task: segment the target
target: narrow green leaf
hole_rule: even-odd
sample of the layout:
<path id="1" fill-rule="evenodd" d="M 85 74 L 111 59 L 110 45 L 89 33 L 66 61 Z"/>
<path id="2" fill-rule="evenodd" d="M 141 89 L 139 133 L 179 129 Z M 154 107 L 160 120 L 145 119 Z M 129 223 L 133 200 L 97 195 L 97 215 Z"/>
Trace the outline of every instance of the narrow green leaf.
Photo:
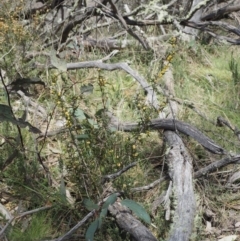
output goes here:
<path id="1" fill-rule="evenodd" d="M 76 135 L 76 138 L 79 140 L 85 140 L 89 139 L 89 135 L 87 134 L 79 134 L 81 135 Z"/>
<path id="2" fill-rule="evenodd" d="M 149 224 L 151 223 L 151 220 L 149 215 L 143 207 L 137 203 L 132 200 L 126 199 L 121 201 L 121 204 L 126 206 L 135 213 L 135 215 L 144 221 Z"/>
<path id="3" fill-rule="evenodd" d="M 97 209 L 100 207 L 98 205 L 94 203 L 91 199 L 84 199 L 83 202 L 84 205 L 88 211 L 92 211 L 93 209 Z"/>
<path id="4" fill-rule="evenodd" d="M 99 226 L 99 219 L 96 219 L 95 221 L 91 223 L 86 232 L 85 237 L 86 241 L 93 241 L 94 237 L 94 235 Z"/>
<path id="5" fill-rule="evenodd" d="M 99 229 L 101 227 L 103 219 L 106 219 L 104 218 L 108 215 L 107 214 L 108 209 L 106 208 L 102 208 L 99 218 Z"/>
<path id="6" fill-rule="evenodd" d="M 103 205 L 102 208 L 99 218 L 99 227 L 100 227 L 104 218 L 106 217 L 109 205 L 111 205 L 116 201 L 117 197 L 118 196 L 114 193 L 115 194 L 111 194 L 107 199 Z"/>
<path id="7" fill-rule="evenodd" d="M 52 50 L 50 54 L 50 56 L 51 64 L 58 69 L 64 72 L 68 71 L 67 70 L 67 64 L 64 60 L 60 59 L 56 56 L 56 51 L 54 50 Z"/>
<path id="8" fill-rule="evenodd" d="M 102 207 L 103 209 L 106 208 L 106 210 L 109 206 L 110 205 L 111 205 L 116 201 L 117 197 L 116 193 L 112 194 L 107 198 L 107 199 L 103 205 Z"/>

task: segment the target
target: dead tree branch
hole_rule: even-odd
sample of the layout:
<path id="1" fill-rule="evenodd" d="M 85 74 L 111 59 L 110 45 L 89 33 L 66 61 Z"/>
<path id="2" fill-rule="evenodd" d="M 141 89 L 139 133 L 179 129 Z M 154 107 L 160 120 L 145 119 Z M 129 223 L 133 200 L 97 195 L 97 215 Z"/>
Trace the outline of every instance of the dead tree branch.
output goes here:
<path id="1" fill-rule="evenodd" d="M 137 165 L 137 162 L 134 162 L 130 164 L 123 168 L 119 171 L 115 173 L 103 176 L 102 179 L 101 183 L 102 181 L 102 185 L 103 184 L 108 181 L 113 180 L 120 176 L 120 175 L 128 170 L 133 167 Z"/>
<path id="2" fill-rule="evenodd" d="M 193 188 L 192 171 L 192 160 L 190 155 L 184 145 L 181 139 L 178 135 L 171 131 L 165 131 L 164 134 L 168 144 L 171 148 L 167 156 L 167 162 L 168 160 L 170 178 L 172 179 L 174 187 L 174 198 L 176 198 L 176 204 L 174 216 L 173 221 L 173 228 L 172 233 L 170 230 L 170 236 L 169 241 L 188 241 L 192 233 L 193 224 L 196 206 L 194 193 Z"/>
<path id="3" fill-rule="evenodd" d="M 220 160 L 214 162 L 203 168 L 202 168 L 196 172 L 195 171 L 194 178 L 199 178 L 203 176 L 206 176 L 208 173 L 213 172 L 220 168 L 221 168 L 230 164 L 237 163 L 239 163 L 240 161 L 240 155 L 235 155 L 237 156 L 230 157 L 226 157 Z"/>
<path id="4" fill-rule="evenodd" d="M 123 123 L 121 122 L 115 117 L 110 113 L 106 113 L 109 118 L 110 118 L 109 127 L 113 127 L 119 130 L 125 131 L 127 132 L 137 130 L 142 128 L 149 129 L 157 130 L 162 129 L 166 130 L 179 131 L 179 132 L 191 137 L 199 143 L 209 151 L 216 154 L 222 154 L 226 153 L 226 151 L 212 140 L 196 128 L 191 125 L 181 121 L 172 119 L 154 119 L 149 121 L 145 127 L 138 123 Z"/>
<path id="5" fill-rule="evenodd" d="M 157 98 L 156 93 L 151 85 L 148 84 L 144 77 L 143 77 L 134 70 L 126 63 L 122 62 L 123 63 L 106 64 L 101 61 L 97 60 L 98 61 L 89 61 L 85 62 L 69 63 L 67 65 L 67 70 L 72 70 L 84 68 L 97 68 L 106 70 L 110 71 L 122 69 L 123 70 L 132 76 L 142 87 L 147 93 L 147 102 L 152 104 L 157 110 L 159 107 Z M 38 68 L 45 68 L 45 66 L 40 64 L 36 64 L 37 69 Z M 49 64 L 48 68 L 52 69 L 57 67 L 50 65 Z"/>
<path id="6" fill-rule="evenodd" d="M 201 20 L 204 21 L 214 20 L 218 20 L 223 18 L 228 14 L 232 12 L 236 12 L 240 10 L 240 4 L 232 6 L 229 6 L 229 4 L 223 7 L 208 13 L 203 16 L 202 16 Z"/>
<path id="7" fill-rule="evenodd" d="M 145 227 L 140 221 L 135 218 L 130 214 L 128 209 L 120 204 L 119 202 L 115 202 L 112 206 L 111 204 L 108 209 L 112 215 L 116 218 L 116 221 L 120 228 L 130 233 L 136 241 L 157 241 L 157 240 L 150 231 L 150 230 Z"/>
<path id="8" fill-rule="evenodd" d="M 232 130 L 235 135 L 237 136 L 238 140 L 240 140 L 240 131 L 235 125 L 235 127 L 230 123 L 222 117 L 220 115 L 217 119 L 217 126 L 218 126 L 222 127 L 223 125 L 227 126 L 230 130 Z"/>

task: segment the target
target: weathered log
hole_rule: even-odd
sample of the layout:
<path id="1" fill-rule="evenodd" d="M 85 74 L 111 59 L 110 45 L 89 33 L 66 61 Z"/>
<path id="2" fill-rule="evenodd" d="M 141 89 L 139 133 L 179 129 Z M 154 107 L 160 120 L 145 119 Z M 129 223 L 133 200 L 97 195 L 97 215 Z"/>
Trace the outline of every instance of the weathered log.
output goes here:
<path id="1" fill-rule="evenodd" d="M 206 147 L 205 140 L 208 144 L 208 141 L 202 133 L 196 129 L 189 126 L 185 126 L 184 123 L 179 122 L 179 125 L 175 120 L 175 116 L 177 115 L 178 109 L 175 102 L 169 100 L 168 103 L 170 110 L 171 110 L 167 120 L 172 119 L 171 121 L 173 125 L 171 130 L 164 130 L 164 140 L 167 146 L 169 146 L 168 150 L 166 154 L 166 161 L 169 168 L 168 173 L 172 181 L 170 188 L 173 192 L 174 203 L 174 214 L 172 219 L 173 223 L 172 227 L 170 231 L 168 241 L 188 241 L 192 233 L 192 229 L 194 224 L 194 218 L 196 206 L 192 180 L 193 179 L 192 175 L 193 171 L 192 163 L 192 159 L 180 137 L 178 134 L 178 129 L 180 132 L 180 129 L 189 133 L 195 138 L 199 139 Z M 173 75 L 171 69 L 168 69 L 164 76 L 164 92 L 170 95 L 175 95 L 174 86 L 174 80 Z M 167 207 L 168 216 L 166 216 L 169 220 L 170 207 L 170 203 L 169 203 Z M 154 126 L 158 126 L 158 121 L 154 121 L 150 123 Z M 169 197 L 167 195 L 168 202 L 170 202 Z"/>
<path id="2" fill-rule="evenodd" d="M 133 217 L 127 208 L 123 206 L 118 202 L 115 202 L 113 205 L 109 206 L 108 210 L 109 210 L 111 214 L 115 217 L 116 221 L 120 228 L 126 231 L 131 234 L 133 238 L 137 241 L 157 241 L 157 240 L 150 231 L 150 230 L 145 227 L 140 221 Z"/>
<path id="3" fill-rule="evenodd" d="M 174 188 L 173 189 L 175 201 L 174 202 L 176 206 L 173 221 L 172 233 L 170 230 L 170 236 L 168 241 L 188 241 L 191 235 L 192 231 L 195 212 L 196 207 L 192 179 L 192 160 L 190 155 L 184 145 L 180 137 L 175 133 L 171 131 L 165 131 L 164 134 L 166 141 L 171 148 L 167 156 L 167 160 L 169 167 L 169 172 L 170 176 L 173 181 Z"/>

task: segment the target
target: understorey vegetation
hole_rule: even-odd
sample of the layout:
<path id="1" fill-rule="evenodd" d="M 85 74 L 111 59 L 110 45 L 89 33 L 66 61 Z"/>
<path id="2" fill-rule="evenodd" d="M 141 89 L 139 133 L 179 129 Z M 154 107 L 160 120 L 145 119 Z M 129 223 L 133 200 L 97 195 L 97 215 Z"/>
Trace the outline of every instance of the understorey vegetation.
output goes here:
<path id="1" fill-rule="evenodd" d="M 107 240 L 173 241 L 202 240 L 237 240 L 240 220 L 239 208 L 240 202 L 239 188 L 240 136 L 239 102 L 240 86 L 239 31 L 240 7 L 237 1 L 211 1 L 207 0 L 179 1 L 169 1 L 59 0 L 24 0 L 18 1 L 0 0 L 0 216 L 0 240 L 18 241 Z"/>

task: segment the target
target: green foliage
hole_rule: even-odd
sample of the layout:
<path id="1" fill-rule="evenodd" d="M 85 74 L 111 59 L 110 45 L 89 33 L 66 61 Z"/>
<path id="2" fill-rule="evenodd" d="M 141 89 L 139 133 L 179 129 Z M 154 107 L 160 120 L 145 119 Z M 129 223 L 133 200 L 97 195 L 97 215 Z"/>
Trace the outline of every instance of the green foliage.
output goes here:
<path id="1" fill-rule="evenodd" d="M 74 110 L 74 114 L 73 112 L 74 117 L 78 119 L 80 121 L 85 120 L 86 119 L 86 115 L 85 114 L 82 110 L 78 108 L 79 109 Z"/>
<path id="2" fill-rule="evenodd" d="M 240 76 L 238 70 L 238 63 L 234 58 L 232 54 L 231 57 L 229 64 L 229 68 L 232 74 L 232 78 L 235 85 L 237 85 L 240 81 Z"/>
<path id="3" fill-rule="evenodd" d="M 99 228 L 101 228 L 103 221 L 106 217 L 107 216 L 108 208 L 102 208 L 99 216 Z"/>
<path id="4" fill-rule="evenodd" d="M 146 104 L 145 93 L 131 76 L 123 71 L 110 71 L 91 69 L 82 69 L 67 71 L 67 62 L 88 61 L 105 57 L 106 53 L 96 50 L 82 54 L 76 58 L 61 60 L 52 46 L 44 48 L 44 52 L 49 53 L 50 62 L 56 69 L 43 69 L 33 68 L 35 62 L 44 65 L 49 61 L 45 56 L 41 56 L 42 44 L 39 40 L 38 28 L 23 27 L 20 15 L 16 17 L 14 8 L 10 10 L 13 1 L 3 1 L 0 13 L 0 64 L 6 75 L 8 81 L 18 80 L 19 74 L 22 78 L 14 84 L 19 86 L 26 85 L 29 92 L 27 104 L 13 94 L 10 95 L 12 109 L 8 105 L 6 90 L 0 97 L 0 134 L 1 144 L 0 169 L 1 190 L 6 190 L 11 204 L 15 209 L 20 201 L 25 208 L 29 209 L 55 203 L 54 210 L 44 216 L 34 215 L 26 227 L 24 219 L 19 220 L 8 234 L 10 240 L 33 240 L 52 239 L 65 233 L 79 221 L 89 211 L 96 209 L 95 221 L 87 228 L 88 224 L 83 227 L 87 240 L 129 240 L 128 234 L 122 234 L 111 217 L 107 217 L 108 207 L 116 201 L 116 194 L 110 195 L 103 205 L 97 205 L 103 190 L 102 179 L 104 175 L 115 173 L 132 162 L 138 162 L 137 166 L 123 174 L 112 182 L 113 189 L 122 191 L 145 206 L 150 206 L 152 198 L 156 196 L 155 190 L 139 194 L 132 194 L 131 188 L 148 184 L 159 178 L 159 174 L 166 170 L 161 150 L 162 146 L 161 132 L 151 133 L 140 129 L 133 133 L 122 133 L 113 128 L 109 130 L 108 119 L 98 113 L 108 110 L 124 121 L 136 121 L 146 126 L 151 118 L 156 118 L 163 107 L 167 105 L 165 96 L 160 93 L 159 88 L 162 83 L 164 74 L 170 69 L 174 70 L 176 97 L 181 101 L 178 119 L 192 123 L 228 150 L 239 153 L 240 147 L 232 133 L 209 123 L 208 117 L 214 123 L 218 115 L 226 117 L 234 125 L 239 126 L 239 82 L 238 59 L 226 48 L 219 46 L 203 46 L 194 41 L 187 43 L 177 43 L 175 39 L 170 39 L 163 48 L 169 49 L 164 55 L 150 51 L 143 51 L 141 47 L 134 47 L 125 51 L 121 51 L 111 59 L 111 62 L 125 62 L 127 58 L 131 63 L 131 67 L 148 79 L 150 84 L 158 93 L 158 97 L 161 108 L 157 111 Z M 212 158 L 200 145 L 186 138 L 185 143 L 193 155 L 200 160 L 195 168 L 209 164 Z M 151 220 L 147 212 L 135 201 L 127 199 L 121 202 L 133 211 L 138 218 L 149 224 Z M 169 225 L 164 218 L 164 211 L 160 210 L 153 222 L 164 229 L 157 233 L 161 240 L 167 236 Z M 27 50 L 40 53 L 31 59 L 25 58 Z M 19 118 L 28 107 L 28 123 Z M 193 106 L 207 118 L 201 118 L 188 106 Z M 38 115 L 38 107 L 43 107 L 47 116 Z M 153 35 L 160 30 L 154 26 L 148 28 Z M 45 88 L 36 94 L 37 84 Z M 53 136 L 46 135 L 57 130 L 62 130 Z M 36 83 L 31 76 L 38 77 L 41 81 Z M 29 19 L 34 22 L 38 18 L 37 14 Z M 36 136 L 38 129 L 42 132 L 40 137 Z M 94 236 L 97 229 L 101 229 L 98 235 Z M 217 196 L 220 191 L 211 194 Z M 30 106 L 33 101 L 36 106 Z"/>
<path id="5" fill-rule="evenodd" d="M 115 194 L 111 194 L 104 203 L 102 207 L 103 209 L 107 209 L 109 206 L 110 205 L 114 204 L 117 199 L 117 194 L 113 193 Z"/>
<path id="6" fill-rule="evenodd" d="M 117 198 L 117 195 L 114 193 L 115 194 L 111 194 L 104 203 L 102 207 L 101 206 L 101 211 L 99 217 L 95 221 L 91 223 L 87 230 L 85 235 L 86 241 L 92 241 L 94 237 L 96 230 L 101 228 L 103 220 L 106 218 L 108 210 L 109 205 L 113 205 Z M 84 205 L 89 211 L 94 209 L 98 209 L 99 207 L 99 206 L 89 199 L 84 199 Z"/>
<path id="7" fill-rule="evenodd" d="M 14 225 L 8 236 L 9 240 L 14 241 L 33 241 L 42 240 L 48 238 L 51 234 L 52 230 L 52 226 L 50 220 L 46 215 L 47 214 L 35 214 L 37 215 L 32 215 L 31 218 L 27 217 L 23 223 L 23 224 L 19 223 Z"/>
<path id="8" fill-rule="evenodd" d="M 85 207 L 88 211 L 91 211 L 95 209 L 98 210 L 99 208 L 100 207 L 96 204 L 90 199 L 85 199 L 84 198 L 83 203 Z"/>
<path id="9" fill-rule="evenodd" d="M 85 237 L 87 241 L 92 241 L 94 237 L 96 230 L 101 228 L 103 220 L 106 218 L 108 210 L 109 205 L 110 205 L 114 204 L 117 199 L 117 195 L 115 193 L 110 195 L 104 203 L 101 208 L 101 211 L 99 216 L 95 221 L 91 223 L 86 232 Z M 151 223 L 151 218 L 142 206 L 132 200 L 126 199 L 121 201 L 121 204 L 124 205 L 133 211 L 135 215 L 144 221 L 149 224 Z M 85 207 L 90 211 L 91 210 L 96 209 L 99 207 L 93 201 L 89 199 L 85 199 L 84 202 Z"/>
<path id="10" fill-rule="evenodd" d="M 131 210 L 133 211 L 135 215 L 144 221 L 149 224 L 151 224 L 151 219 L 149 215 L 142 206 L 132 200 L 126 199 L 121 201 L 121 204 L 126 206 Z"/>
<path id="11" fill-rule="evenodd" d="M 86 241 L 93 241 L 94 237 L 94 235 L 99 226 L 99 219 L 96 219 L 95 221 L 90 224 L 89 228 L 88 228 L 86 233 L 85 236 Z"/>
<path id="12" fill-rule="evenodd" d="M 64 178 L 62 177 L 61 177 L 59 190 L 60 194 L 62 200 L 66 202 L 67 201 L 66 196 L 66 187 L 64 182 Z"/>
<path id="13" fill-rule="evenodd" d="M 56 51 L 52 49 L 51 52 L 50 56 L 51 64 L 55 67 L 61 71 L 65 72 L 66 70 L 67 72 L 67 65 L 66 61 L 65 61 L 61 59 L 57 58 L 56 53 Z"/>

